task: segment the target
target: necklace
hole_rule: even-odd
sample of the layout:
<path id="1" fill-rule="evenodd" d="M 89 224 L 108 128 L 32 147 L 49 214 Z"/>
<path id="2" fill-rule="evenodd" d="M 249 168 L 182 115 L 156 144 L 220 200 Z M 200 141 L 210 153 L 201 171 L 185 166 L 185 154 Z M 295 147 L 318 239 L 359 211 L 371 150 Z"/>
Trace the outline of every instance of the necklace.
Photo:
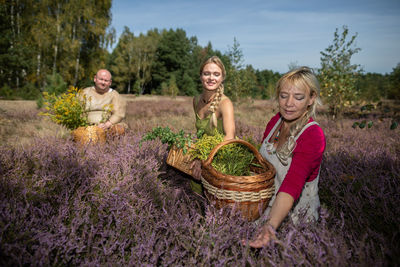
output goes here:
<path id="1" fill-rule="evenodd" d="M 283 122 L 282 122 L 274 139 L 274 143 L 276 143 L 278 141 L 279 135 L 280 135 L 283 124 Z"/>

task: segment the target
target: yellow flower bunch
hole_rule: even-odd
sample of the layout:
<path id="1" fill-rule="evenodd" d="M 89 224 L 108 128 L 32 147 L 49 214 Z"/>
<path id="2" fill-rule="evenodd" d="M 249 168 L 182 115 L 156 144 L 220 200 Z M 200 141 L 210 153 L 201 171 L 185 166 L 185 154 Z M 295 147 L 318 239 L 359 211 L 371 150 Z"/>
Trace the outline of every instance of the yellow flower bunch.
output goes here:
<path id="1" fill-rule="evenodd" d="M 44 105 L 47 112 L 41 112 L 40 115 L 47 116 L 55 123 L 63 125 L 69 129 L 72 130 L 82 126 L 88 126 L 87 112 L 85 111 L 86 101 L 86 96 L 81 94 L 79 90 L 72 86 L 66 92 L 58 96 L 45 92 L 43 94 L 45 101 Z"/>

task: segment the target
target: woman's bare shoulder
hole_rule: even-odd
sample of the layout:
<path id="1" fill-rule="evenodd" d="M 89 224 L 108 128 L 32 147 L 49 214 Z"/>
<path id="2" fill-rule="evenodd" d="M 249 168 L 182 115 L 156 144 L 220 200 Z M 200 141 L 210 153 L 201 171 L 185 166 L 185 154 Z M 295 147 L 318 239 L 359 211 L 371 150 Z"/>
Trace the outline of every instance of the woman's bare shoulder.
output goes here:
<path id="1" fill-rule="evenodd" d="M 225 95 L 222 95 L 220 102 L 220 105 L 233 105 L 231 100 L 230 99 L 230 98 Z"/>

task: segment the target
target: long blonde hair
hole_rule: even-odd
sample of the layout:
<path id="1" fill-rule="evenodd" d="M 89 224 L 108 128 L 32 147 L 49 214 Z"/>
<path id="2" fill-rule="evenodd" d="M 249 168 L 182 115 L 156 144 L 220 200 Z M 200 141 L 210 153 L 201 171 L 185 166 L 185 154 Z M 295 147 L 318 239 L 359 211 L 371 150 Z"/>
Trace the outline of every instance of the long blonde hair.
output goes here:
<path id="1" fill-rule="evenodd" d="M 217 122 L 216 111 L 218 110 L 219 104 L 221 100 L 224 93 L 224 87 L 223 82 L 225 79 L 226 75 L 226 71 L 223 63 L 220 58 L 216 56 L 212 56 L 202 63 L 200 70 L 200 75 L 201 77 L 204 67 L 208 64 L 213 63 L 215 64 L 221 69 L 222 75 L 223 80 L 218 88 L 217 87 L 216 95 L 212 101 L 210 105 L 208 110 L 212 113 L 210 123 L 211 124 L 215 127 L 217 127 Z"/>
<path id="2" fill-rule="evenodd" d="M 289 137 L 287 141 L 276 151 L 278 157 L 282 164 L 287 165 L 288 159 L 291 155 L 296 146 L 295 138 L 300 132 L 303 128 L 308 122 L 311 117 L 315 116 L 316 110 L 317 105 L 321 105 L 320 94 L 320 88 L 319 83 L 315 75 L 311 69 L 307 67 L 303 66 L 292 70 L 283 75 L 277 83 L 276 86 L 276 99 L 279 100 L 279 95 L 281 90 L 283 86 L 289 84 L 297 88 L 303 88 L 310 93 L 310 96 L 316 96 L 314 101 L 307 109 L 306 113 L 300 118 L 296 121 L 291 126 L 289 130 Z"/>

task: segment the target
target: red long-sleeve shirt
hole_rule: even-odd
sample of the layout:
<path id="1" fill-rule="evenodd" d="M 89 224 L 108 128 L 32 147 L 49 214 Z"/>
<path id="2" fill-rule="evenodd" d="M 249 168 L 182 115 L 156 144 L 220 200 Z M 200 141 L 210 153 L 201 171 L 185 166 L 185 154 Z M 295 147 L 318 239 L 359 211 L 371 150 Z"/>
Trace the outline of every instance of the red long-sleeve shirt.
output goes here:
<path id="1" fill-rule="evenodd" d="M 303 132 L 297 140 L 297 144 L 292 154 L 292 161 L 285 178 L 278 191 L 278 192 L 285 192 L 291 195 L 296 200 L 299 198 L 305 183 L 313 181 L 318 175 L 322 158 L 326 145 L 325 136 L 321 128 L 317 125 L 312 125 Z M 268 135 L 281 116 L 279 112 L 268 123 L 263 137 L 263 141 Z M 310 122 L 314 121 L 311 117 L 309 121 Z"/>

